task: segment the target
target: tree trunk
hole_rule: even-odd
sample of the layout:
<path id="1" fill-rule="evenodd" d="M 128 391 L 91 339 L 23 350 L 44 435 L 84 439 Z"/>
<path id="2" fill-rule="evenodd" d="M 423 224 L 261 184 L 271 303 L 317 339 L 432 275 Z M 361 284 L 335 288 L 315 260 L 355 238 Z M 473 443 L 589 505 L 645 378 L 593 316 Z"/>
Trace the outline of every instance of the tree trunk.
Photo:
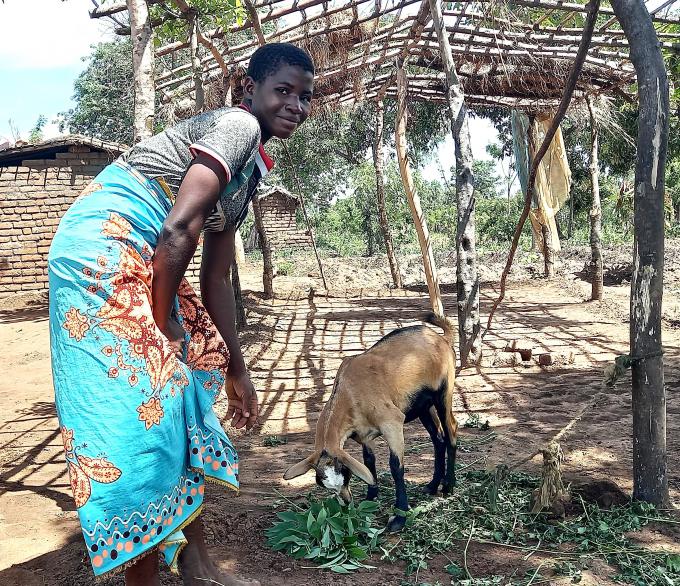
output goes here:
<path id="1" fill-rule="evenodd" d="M 395 254 L 392 238 L 389 228 L 386 207 L 384 183 L 383 143 L 384 121 L 384 105 L 382 99 L 376 103 L 376 124 L 375 135 L 373 145 L 373 155 L 376 174 L 376 189 L 377 205 L 379 217 L 379 222 L 384 242 L 394 286 L 398 289 L 402 289 L 402 280 L 397 258 Z"/>
<path id="2" fill-rule="evenodd" d="M 131 37 L 133 46 L 134 120 L 133 139 L 135 143 L 153 135 L 154 126 L 155 108 L 154 65 L 152 31 L 148 8 L 145 0 L 127 0 L 131 29 Z"/>
<path id="3" fill-rule="evenodd" d="M 259 200 L 256 193 L 252 200 L 255 224 L 258 233 L 260 245 L 263 256 L 263 290 L 265 299 L 271 299 L 274 297 L 273 284 L 274 275 L 273 266 L 273 261 L 271 245 L 265 230 Z"/>
<path id="4" fill-rule="evenodd" d="M 557 235 L 560 240 L 561 241 L 565 240 L 565 236 L 562 227 L 561 223 L 558 216 L 556 214 L 555 216 L 555 222 L 557 231 Z"/>
<path id="5" fill-rule="evenodd" d="M 243 266 L 245 262 L 245 256 L 242 238 L 241 238 L 239 229 L 235 231 L 235 252 L 231 275 L 232 287 L 234 295 L 236 315 L 236 323 L 237 331 L 241 331 L 247 324 L 245 309 L 243 303 L 243 298 L 238 269 L 239 265 Z"/>
<path id="6" fill-rule="evenodd" d="M 368 199 L 364 202 L 363 217 L 363 226 L 367 241 L 367 256 L 370 257 L 374 255 L 375 251 L 375 246 L 372 227 L 371 222 L 371 209 L 372 207 L 370 199 L 366 198 Z"/>
<path id="7" fill-rule="evenodd" d="M 238 332 L 242 331 L 247 325 L 247 321 L 244 306 L 237 261 L 234 261 L 231 268 L 231 280 L 235 303 L 236 314 L 235 318 L 236 322 L 236 328 Z"/>
<path id="8" fill-rule="evenodd" d="M 245 262 L 245 252 L 244 245 L 241 234 L 239 229 L 235 233 L 235 260 L 239 265 L 243 265 Z"/>
<path id="9" fill-rule="evenodd" d="M 512 212 L 511 211 L 511 191 L 513 180 L 511 174 L 508 178 L 507 187 L 507 205 L 508 213 Z M 510 169 L 509 172 L 510 174 Z"/>
<path id="10" fill-rule="evenodd" d="M 431 247 L 427 223 L 420 204 L 420 199 L 415 187 L 408 161 L 406 139 L 407 108 L 406 99 L 407 95 L 406 76 L 403 63 L 398 63 L 397 76 L 397 86 L 398 102 L 395 132 L 396 151 L 403 183 L 419 240 L 425 273 L 432 309 L 439 316 L 444 316 L 434 256 Z"/>
<path id="11" fill-rule="evenodd" d="M 472 169 L 473 159 L 470 140 L 468 111 L 464 102 L 464 94 L 454 64 L 439 0 L 429 0 L 430 10 L 437 35 L 447 83 L 447 95 L 451 118 L 452 133 L 455 145 L 456 169 L 457 225 L 456 241 L 457 255 L 457 302 L 459 330 L 459 349 L 461 365 L 480 363 L 481 355 L 481 334 L 479 310 L 479 276 L 476 257 L 474 180 Z"/>
<path id="12" fill-rule="evenodd" d="M 189 14 L 188 23 L 190 30 L 190 34 L 192 73 L 194 82 L 195 102 L 195 113 L 200 113 L 203 111 L 205 102 L 205 94 L 203 84 L 202 66 L 198 48 L 199 46 L 199 33 L 197 12 L 193 11 Z"/>
<path id="13" fill-rule="evenodd" d="M 542 227 L 543 242 L 544 248 L 543 252 L 544 256 L 544 276 L 547 278 L 554 278 L 554 251 L 552 245 L 552 235 L 549 227 L 547 218 L 543 217 L 544 223 Z"/>
<path id="14" fill-rule="evenodd" d="M 587 105 L 590 113 L 591 135 L 591 151 L 590 170 L 592 190 L 592 204 L 590 215 L 591 275 L 591 300 L 603 300 L 603 265 L 601 235 L 601 220 L 602 216 L 599 185 L 599 166 L 598 151 L 599 145 L 598 128 L 591 97 L 587 97 Z"/>
<path id="15" fill-rule="evenodd" d="M 637 74 L 639 113 L 634 198 L 634 269 L 631 287 L 630 336 L 632 363 L 633 446 L 634 498 L 660 505 L 668 503 L 667 455 L 666 450 L 666 407 L 661 334 L 664 249 L 664 203 L 665 169 L 668 137 L 669 89 L 664 62 L 655 30 L 643 0 L 612 0 L 612 6 L 630 45 L 630 55 Z"/>

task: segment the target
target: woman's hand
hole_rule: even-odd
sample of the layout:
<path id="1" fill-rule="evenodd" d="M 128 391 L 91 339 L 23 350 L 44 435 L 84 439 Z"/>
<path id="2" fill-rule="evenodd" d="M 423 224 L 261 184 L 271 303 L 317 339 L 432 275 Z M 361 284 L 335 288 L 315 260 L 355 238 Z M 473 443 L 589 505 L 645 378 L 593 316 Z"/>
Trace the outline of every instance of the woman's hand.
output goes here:
<path id="1" fill-rule="evenodd" d="M 257 420 L 259 409 L 256 392 L 248 374 L 245 373 L 239 376 L 228 376 L 226 382 L 227 394 L 229 402 L 227 414 L 227 418 L 232 418 L 231 426 L 241 430 L 245 424 L 247 431 L 253 427 Z"/>
<path id="2" fill-rule="evenodd" d="M 182 347 L 185 341 L 185 331 L 179 323 L 172 318 L 169 317 L 164 327 L 159 327 L 162 333 L 168 340 L 173 350 L 178 358 L 182 359 Z"/>

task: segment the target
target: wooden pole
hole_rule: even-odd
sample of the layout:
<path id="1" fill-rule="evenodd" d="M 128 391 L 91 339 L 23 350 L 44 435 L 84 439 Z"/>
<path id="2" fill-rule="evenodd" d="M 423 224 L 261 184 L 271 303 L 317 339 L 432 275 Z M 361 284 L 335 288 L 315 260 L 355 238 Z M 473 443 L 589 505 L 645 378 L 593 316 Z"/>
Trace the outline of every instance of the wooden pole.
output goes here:
<path id="1" fill-rule="evenodd" d="M 469 127 L 469 116 L 464 100 L 464 93 L 454 63 L 439 0 L 429 0 L 430 10 L 438 39 L 441 56 L 447 84 L 447 99 L 450 111 L 452 133 L 455 145 L 456 167 L 457 228 L 456 237 L 457 267 L 457 309 L 459 328 L 459 350 L 461 365 L 476 364 L 481 360 L 481 334 L 479 308 L 479 292 L 480 284 L 476 258 L 475 213 L 474 180 L 472 169 L 473 160 Z"/>
<path id="2" fill-rule="evenodd" d="M 153 135 L 154 128 L 155 114 L 154 63 L 152 30 L 148 8 L 145 0 L 126 0 L 130 19 L 133 54 L 134 114 L 133 140 L 136 143 Z"/>
<path id="3" fill-rule="evenodd" d="M 238 332 L 242 331 L 247 325 L 247 320 L 244 306 L 239 274 L 238 266 L 235 261 L 231 266 L 231 280 L 234 297 L 236 314 L 235 316 L 236 328 Z"/>
<path id="4" fill-rule="evenodd" d="M 382 233 L 394 286 L 398 289 L 402 288 L 402 280 L 398 261 L 395 253 L 392 239 L 389 227 L 386 209 L 384 181 L 383 142 L 384 124 L 384 104 L 382 100 L 376 101 L 376 124 L 375 135 L 373 145 L 373 155 L 376 174 L 376 187 L 377 205 L 379 216 L 379 222 Z"/>
<path id="5" fill-rule="evenodd" d="M 549 224 L 548 225 L 549 220 L 545 214 L 542 214 L 541 217 L 543 221 L 541 228 L 543 238 L 544 270 L 544 276 L 549 279 L 554 277 L 554 252 L 552 242 L 552 235 Z"/>
<path id="6" fill-rule="evenodd" d="M 198 113 L 202 112 L 205 104 L 205 95 L 202 76 L 202 66 L 198 49 L 199 44 L 198 14 L 193 10 L 187 15 L 187 20 L 190 30 L 191 59 L 194 83 L 195 101 L 195 112 Z"/>
<path id="7" fill-rule="evenodd" d="M 403 184 L 414 222 L 420 245 L 425 273 L 432 309 L 436 315 L 443 317 L 444 313 L 439 287 L 436 267 L 430 241 L 426 219 L 422 210 L 419 196 L 415 187 L 410 167 L 408 161 L 406 138 L 407 110 L 407 80 L 403 62 L 399 61 L 397 65 L 397 84 L 398 102 L 395 134 L 396 138 L 396 150 Z"/>
<path id="8" fill-rule="evenodd" d="M 666 435 L 666 401 L 662 349 L 662 309 L 664 250 L 664 206 L 665 172 L 669 126 L 669 87 L 664 61 L 652 21 L 643 0 L 612 0 L 612 7 L 629 41 L 631 58 L 637 74 L 639 110 L 634 199 L 634 268 L 631 286 L 630 337 L 632 365 L 633 450 L 634 498 L 650 502 L 656 505 L 665 505 L 669 502 L 667 470 Z"/>
<path id="9" fill-rule="evenodd" d="M 242 265 L 245 263 L 245 253 L 244 246 L 241 234 L 239 229 L 235 233 L 235 263 Z"/>
<path id="10" fill-rule="evenodd" d="M 587 102 L 590 117 L 591 133 L 591 150 L 590 171 L 592 191 L 592 204 L 590 214 L 590 227 L 591 263 L 590 269 L 591 275 L 591 300 L 603 300 L 603 265 L 601 235 L 601 225 L 602 215 L 599 185 L 599 159 L 598 155 L 599 145 L 599 132 L 592 97 L 588 95 Z"/>
<path id="11" fill-rule="evenodd" d="M 514 234 L 506 265 L 501 275 L 499 296 L 493 303 L 487 322 L 487 332 L 491 329 L 492 321 L 498 307 L 505 297 L 507 280 L 523 228 L 530 211 L 535 189 L 535 183 L 538 167 L 558 129 L 561 122 L 564 117 L 569 106 L 581 71 L 583 66 L 595 25 L 598 13 L 600 0 L 590 0 L 586 6 L 587 16 L 584 31 L 572 69 L 567 80 L 561 102 L 541 145 L 532 162 L 527 185 L 524 207 Z"/>

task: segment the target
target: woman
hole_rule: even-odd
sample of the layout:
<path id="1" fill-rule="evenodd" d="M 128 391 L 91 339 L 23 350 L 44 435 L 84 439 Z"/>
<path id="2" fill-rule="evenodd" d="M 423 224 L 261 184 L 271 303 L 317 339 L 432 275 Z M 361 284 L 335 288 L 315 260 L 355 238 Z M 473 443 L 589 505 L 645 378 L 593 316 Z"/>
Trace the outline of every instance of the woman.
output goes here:
<path id="1" fill-rule="evenodd" d="M 221 574 L 208 558 L 199 517 L 206 480 L 238 489 L 238 456 L 211 407 L 225 382 L 230 390 L 228 415 L 236 428 L 253 427 L 259 408 L 235 332 L 234 300 L 228 275 L 234 254 L 234 236 L 261 178 L 273 166 L 262 147 L 272 136 L 287 139 L 310 113 L 314 67 L 306 52 L 284 43 L 265 45 L 252 56 L 244 84 L 244 101 L 239 108 L 225 108 L 195 116 L 137 145 L 100 173 L 62 218 L 49 254 L 51 347 L 55 395 L 73 493 L 95 575 L 125 568 L 126 585 L 159 584 L 158 551 L 173 570 L 180 569 L 185 584 L 204 585 L 211 580 L 228 585 L 254 584 Z M 203 230 L 204 238 L 201 274 L 201 303 L 183 276 Z"/>

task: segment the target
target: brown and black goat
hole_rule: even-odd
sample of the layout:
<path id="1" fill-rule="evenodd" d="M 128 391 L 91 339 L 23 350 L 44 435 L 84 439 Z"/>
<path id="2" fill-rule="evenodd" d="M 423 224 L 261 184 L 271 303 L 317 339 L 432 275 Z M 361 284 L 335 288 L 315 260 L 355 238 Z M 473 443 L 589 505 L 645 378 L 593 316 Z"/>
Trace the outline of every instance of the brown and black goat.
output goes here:
<path id="1" fill-rule="evenodd" d="M 292 479 L 314 468 L 317 484 L 335 491 L 346 504 L 352 499 L 349 482 L 352 472 L 368 484 L 367 499 L 375 499 L 378 493 L 374 448 L 374 440 L 382 435 L 390 449 L 390 469 L 396 485 L 396 515 L 389 520 L 388 531 L 400 531 L 406 522 L 403 512 L 409 509 L 404 478 L 404 423 L 419 418 L 432 439 L 435 457 L 433 479 L 424 489 L 431 494 L 436 494 L 441 483 L 445 495 L 455 484 L 455 466 L 457 425 L 452 409 L 455 381 L 455 354 L 452 348 L 453 326 L 448 320 L 429 314 L 423 320 L 444 330 L 443 336 L 424 325 L 406 327 L 391 332 L 362 354 L 344 359 L 336 376 L 332 393 L 317 422 L 314 453 L 285 471 L 284 479 Z M 344 446 L 347 439 L 352 439 L 363 445 L 363 464 L 346 452 Z"/>

